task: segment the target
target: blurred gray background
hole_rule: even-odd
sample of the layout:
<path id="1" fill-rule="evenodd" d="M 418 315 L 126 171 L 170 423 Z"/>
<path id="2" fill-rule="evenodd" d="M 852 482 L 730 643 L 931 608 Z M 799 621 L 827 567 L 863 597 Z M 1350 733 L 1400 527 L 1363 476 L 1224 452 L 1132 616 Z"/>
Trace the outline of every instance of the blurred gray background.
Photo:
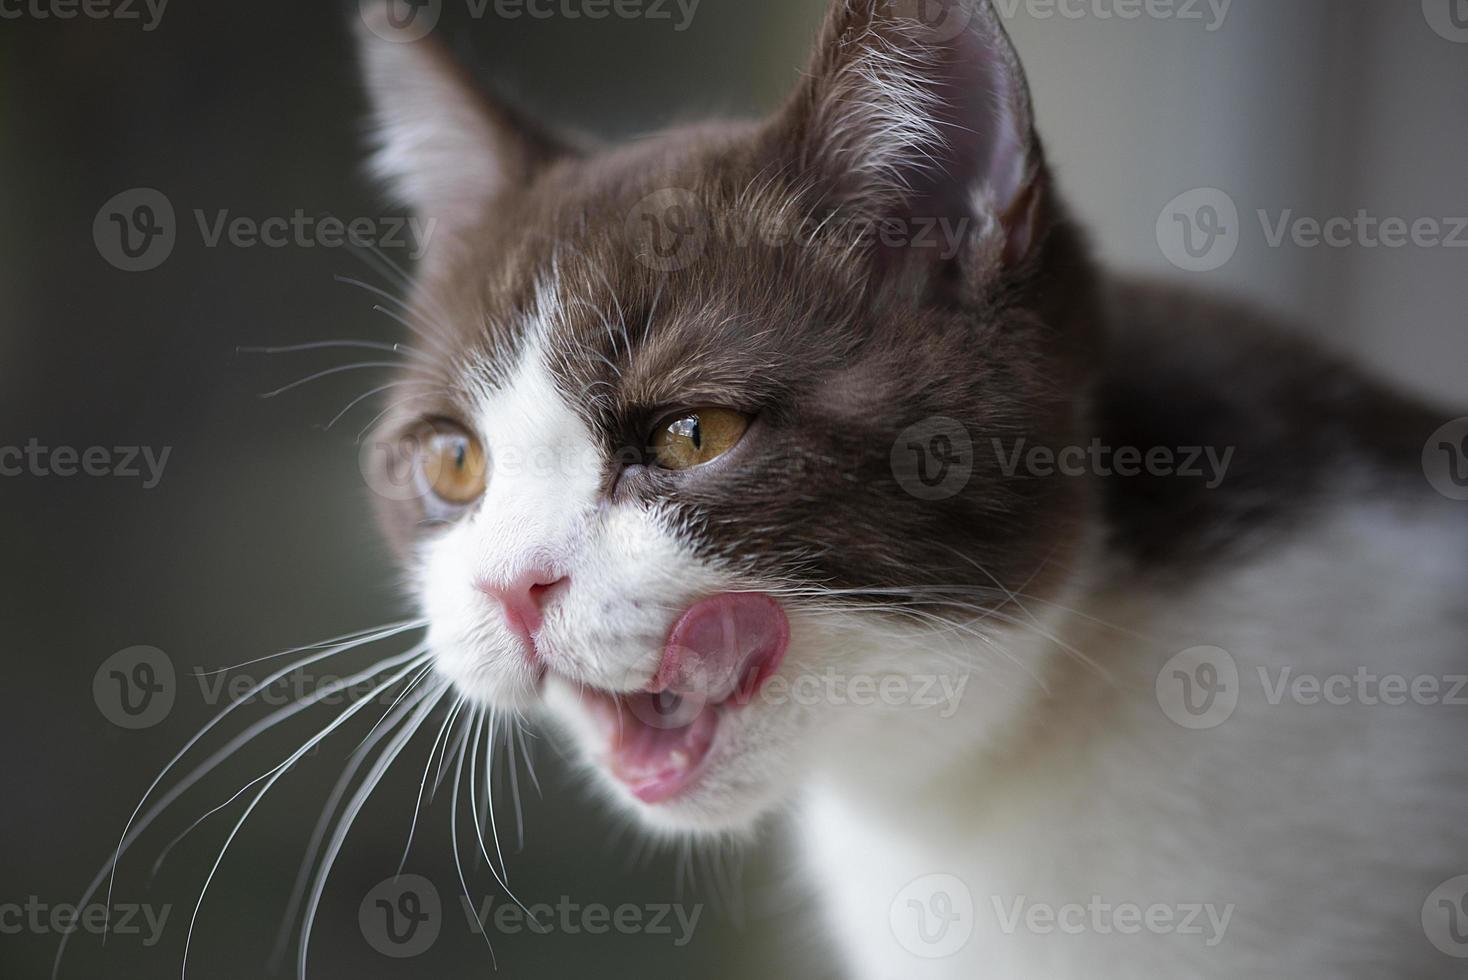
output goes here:
<path id="1" fill-rule="evenodd" d="M 354 437 L 373 412 L 364 404 L 329 431 L 323 425 L 380 376 L 350 371 L 265 401 L 258 394 L 353 358 L 341 350 L 265 357 L 236 353 L 239 345 L 398 337 L 370 296 L 333 276 L 386 283 L 350 249 L 206 246 L 192 214 L 377 216 L 388 213 L 359 171 L 362 108 L 348 41 L 353 5 L 175 3 L 149 31 L 138 20 L 38 17 L 34 7 L 0 20 L 0 245 L 0 446 L 170 448 L 159 485 L 122 477 L 2 476 L 5 793 L 0 823 L 0 977 L 46 976 L 57 938 L 45 910 L 78 899 L 154 773 L 216 709 L 196 674 L 407 615 L 369 513 Z M 1468 400 L 1468 249 L 1271 245 L 1258 216 L 1437 219 L 1468 216 L 1468 9 L 1463 0 L 1250 0 L 1172 7 L 1174 15 L 1121 19 L 1116 0 L 1000 0 L 1029 68 L 1041 124 L 1063 185 L 1111 264 L 1252 296 L 1403 385 L 1455 404 Z M 579 787 L 543 738 L 534 749 L 544 797 L 527 790 L 525 848 L 508 855 L 513 887 L 528 902 L 703 906 L 691 943 L 651 934 L 497 936 L 499 977 L 828 975 L 830 961 L 777 826 L 758 841 L 711 856 L 640 844 Z M 684 31 L 674 20 L 470 17 L 462 0 L 447 0 L 439 28 L 473 66 L 548 121 L 616 138 L 703 115 L 764 112 L 793 84 L 825 5 L 821 0 L 703 0 Z M 312 940 L 313 976 L 488 975 L 491 960 L 463 916 L 450 848 L 446 794 L 425 809 L 407 869 L 435 881 L 446 908 L 441 936 L 415 959 L 387 959 L 366 941 L 357 919 L 363 898 L 397 867 L 428 747 L 412 746 L 359 820 L 333 876 Z M 310 827 L 343 760 L 371 724 L 370 711 L 282 780 L 230 848 L 197 921 L 190 977 L 262 977 Z M 240 805 L 206 819 L 150 881 L 150 864 L 172 837 L 331 719 L 327 711 L 269 735 L 182 799 L 123 863 L 113 901 L 170 909 L 161 937 L 75 935 L 62 975 L 156 977 L 178 970 L 188 917 Z M 151 272 L 121 272 L 94 245 L 93 220 L 109 197 L 139 186 L 161 190 L 178 213 L 177 245 Z M 162 649 L 177 670 L 173 708 L 152 727 L 129 731 L 110 722 L 93 694 L 94 675 L 111 655 L 139 644 Z M 1237 252 L 1217 269 L 1186 273 L 1157 232 L 1181 194 L 1221 190 L 1240 218 L 1218 237 Z M 460 838 L 474 902 L 503 895 L 472 851 Z M 407 644 L 394 639 L 344 656 L 337 670 L 356 669 Z"/>

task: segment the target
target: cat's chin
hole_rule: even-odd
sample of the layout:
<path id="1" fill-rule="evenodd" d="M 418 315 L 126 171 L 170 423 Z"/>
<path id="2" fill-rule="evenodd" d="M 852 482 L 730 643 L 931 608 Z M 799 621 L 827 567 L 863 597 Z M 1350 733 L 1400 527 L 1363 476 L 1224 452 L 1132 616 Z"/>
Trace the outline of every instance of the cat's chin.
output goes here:
<path id="1" fill-rule="evenodd" d="M 756 696 L 781 665 L 789 642 L 788 622 L 779 604 L 767 596 L 742 593 L 718 595 L 695 603 L 673 627 L 655 677 L 641 690 L 622 692 L 603 691 L 563 679 L 552 672 L 545 686 L 546 703 L 572 734 L 600 779 L 641 821 L 653 827 L 677 832 L 739 830 L 751 825 L 775 802 L 768 756 L 771 750 L 766 706 L 758 704 Z"/>
<path id="2" fill-rule="evenodd" d="M 768 712 L 760 706 L 729 703 L 673 706 L 671 717 L 684 724 L 667 721 L 670 704 L 647 694 L 622 695 L 586 689 L 552 676 L 545 687 L 545 705 L 576 744 L 592 778 L 620 808 L 649 830 L 678 834 L 746 832 L 780 802 L 778 765 L 767 729 L 770 719 L 755 717 Z"/>

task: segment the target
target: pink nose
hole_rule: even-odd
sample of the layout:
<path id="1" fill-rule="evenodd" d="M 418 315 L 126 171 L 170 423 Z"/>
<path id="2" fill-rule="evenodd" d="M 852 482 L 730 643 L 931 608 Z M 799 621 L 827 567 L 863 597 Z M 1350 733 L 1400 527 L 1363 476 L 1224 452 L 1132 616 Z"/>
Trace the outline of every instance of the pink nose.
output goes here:
<path id="1" fill-rule="evenodd" d="M 535 637 L 543 623 L 543 605 L 551 592 L 564 586 L 567 578 L 544 568 L 532 568 L 518 575 L 507 584 L 485 581 L 479 583 L 480 589 L 500 602 L 507 626 L 533 650 Z"/>

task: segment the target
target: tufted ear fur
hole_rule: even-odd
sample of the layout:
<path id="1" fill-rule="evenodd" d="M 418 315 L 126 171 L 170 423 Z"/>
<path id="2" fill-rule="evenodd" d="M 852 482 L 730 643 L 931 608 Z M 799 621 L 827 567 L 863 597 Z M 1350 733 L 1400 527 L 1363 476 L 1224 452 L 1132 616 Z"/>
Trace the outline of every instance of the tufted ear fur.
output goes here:
<path id="1" fill-rule="evenodd" d="M 1030 95 L 1019 59 L 989 0 L 839 0 L 829 17 L 808 76 L 777 123 L 777 139 L 795 148 L 794 168 L 819 180 L 823 205 L 874 221 L 950 220 L 971 230 L 971 238 L 998 242 L 999 261 L 1012 265 L 1028 256 L 1039 238 L 1045 170 L 1032 119 Z"/>
<path id="2" fill-rule="evenodd" d="M 405 206 L 433 224 L 435 238 L 453 241 L 484 220 L 494 198 L 524 185 L 543 167 L 566 151 L 511 109 L 488 98 L 432 33 L 420 38 L 399 28 L 388 14 L 388 0 L 378 10 L 365 14 L 358 35 L 361 68 L 372 109 L 375 151 L 370 163 L 373 171 Z"/>

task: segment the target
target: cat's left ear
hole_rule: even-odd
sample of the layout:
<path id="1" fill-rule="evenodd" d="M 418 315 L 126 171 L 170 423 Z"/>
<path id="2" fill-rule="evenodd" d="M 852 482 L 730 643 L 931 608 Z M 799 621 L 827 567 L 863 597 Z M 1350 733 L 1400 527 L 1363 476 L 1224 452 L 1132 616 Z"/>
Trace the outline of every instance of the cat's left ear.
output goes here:
<path id="1" fill-rule="evenodd" d="M 870 222 L 892 226 L 898 235 L 904 222 L 915 232 L 925 222 L 962 222 L 969 239 L 1005 267 L 1020 264 L 1033 252 L 1042 234 L 1046 172 L 1032 117 L 1030 94 L 1019 58 L 990 0 L 835 0 L 812 64 L 792 102 L 774 124 L 777 143 L 795 148 L 798 172 L 814 176 L 821 194 L 819 206 Z"/>
<path id="2" fill-rule="evenodd" d="M 507 106 L 490 99 L 432 33 L 419 37 L 396 25 L 388 15 L 388 1 L 364 11 L 358 37 L 361 70 L 371 105 L 376 151 L 371 162 L 373 171 L 403 203 L 434 224 L 434 237 L 453 239 L 489 218 L 486 211 L 497 196 L 512 193 L 567 150 Z"/>

